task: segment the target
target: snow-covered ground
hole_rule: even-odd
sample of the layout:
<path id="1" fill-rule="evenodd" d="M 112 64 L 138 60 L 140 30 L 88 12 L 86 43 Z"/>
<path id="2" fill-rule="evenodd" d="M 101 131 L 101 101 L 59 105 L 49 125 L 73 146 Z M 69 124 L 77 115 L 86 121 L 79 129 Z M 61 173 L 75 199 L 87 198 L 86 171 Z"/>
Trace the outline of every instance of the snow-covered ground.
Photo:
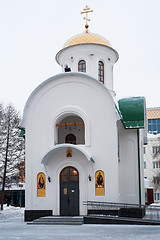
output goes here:
<path id="1" fill-rule="evenodd" d="M 73 239 L 80 240 L 92 240 L 96 239 L 111 240 L 113 239 L 118 240 L 148 240 L 150 239 L 159 240 L 160 236 L 160 226 L 144 226 L 122 225 L 87 225 L 85 224 L 80 226 L 62 225 L 64 226 L 54 225 L 27 225 L 23 220 L 23 216 L 24 210 L 23 208 L 7 207 L 5 205 L 4 211 L 0 211 L 0 240 L 44 240 L 69 240 Z"/>
<path id="2" fill-rule="evenodd" d="M 2 206 L 4 207 L 4 210 L 2 211 L 0 211 L 0 225 L 3 222 L 22 222 L 23 220 L 24 212 L 24 208 L 9 206 L 8 208 L 7 205 Z"/>

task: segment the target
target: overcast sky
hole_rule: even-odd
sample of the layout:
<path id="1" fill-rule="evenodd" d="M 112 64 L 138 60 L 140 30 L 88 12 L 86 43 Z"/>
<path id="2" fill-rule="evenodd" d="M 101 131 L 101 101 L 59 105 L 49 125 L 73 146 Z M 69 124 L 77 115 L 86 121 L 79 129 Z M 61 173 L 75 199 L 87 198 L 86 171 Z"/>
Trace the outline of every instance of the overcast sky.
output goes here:
<path id="1" fill-rule="evenodd" d="M 22 113 L 26 101 L 33 90 L 41 83 L 48 78 L 61 72 L 60 66 L 56 63 L 55 58 L 56 53 L 61 49 L 66 41 L 71 37 L 84 31 L 85 21 L 80 13 L 87 4 L 94 12 L 89 14 L 90 22 L 90 31 L 101 35 L 108 39 L 112 46 L 119 54 L 119 59 L 114 68 L 114 89 L 117 95 L 117 99 L 130 96 L 145 96 L 147 107 L 160 107 L 160 0 L 66 0 L 0 0 L 0 98 L 0 102 L 5 104 L 12 103 L 16 109 Z"/>

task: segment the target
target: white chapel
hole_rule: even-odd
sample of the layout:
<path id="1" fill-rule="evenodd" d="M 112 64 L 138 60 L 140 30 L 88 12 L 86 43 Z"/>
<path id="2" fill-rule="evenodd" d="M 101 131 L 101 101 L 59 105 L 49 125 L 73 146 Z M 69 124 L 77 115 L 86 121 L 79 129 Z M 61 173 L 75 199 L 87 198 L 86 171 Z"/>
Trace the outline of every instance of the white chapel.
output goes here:
<path id="1" fill-rule="evenodd" d="M 115 103 L 115 93 L 113 87 L 113 68 L 119 57 L 117 52 L 105 38 L 97 34 L 90 32 L 87 20 L 87 13 L 91 10 L 87 7 L 85 8 L 86 18 L 86 23 L 84 32 L 71 38 L 65 43 L 63 47 L 56 55 L 56 60 L 62 69 L 62 73 L 51 77 L 43 82 L 31 93 L 25 106 L 21 126 L 22 132 L 25 132 L 26 150 L 26 178 L 25 201 L 25 221 L 32 220 L 41 216 L 54 215 L 70 216 L 87 215 L 87 205 L 83 203 L 89 201 L 123 203 L 144 204 L 143 167 L 143 134 L 145 126 L 145 99 L 141 97 L 124 98 Z"/>

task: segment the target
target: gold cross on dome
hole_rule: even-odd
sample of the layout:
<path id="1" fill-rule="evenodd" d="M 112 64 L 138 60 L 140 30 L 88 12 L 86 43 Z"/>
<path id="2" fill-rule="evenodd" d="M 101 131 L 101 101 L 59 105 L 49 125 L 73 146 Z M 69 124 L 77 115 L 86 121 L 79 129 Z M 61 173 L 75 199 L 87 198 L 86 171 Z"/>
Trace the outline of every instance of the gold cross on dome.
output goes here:
<path id="1" fill-rule="evenodd" d="M 85 24 L 86 32 L 87 34 L 88 30 L 88 26 L 89 28 L 88 21 L 90 21 L 90 19 L 88 19 L 88 14 L 89 12 L 93 12 L 93 10 L 89 10 L 91 9 L 86 5 L 86 8 L 82 9 L 85 11 L 81 11 L 81 14 L 85 13 L 86 15 L 87 16 L 82 18 L 86 20 L 86 26 Z"/>

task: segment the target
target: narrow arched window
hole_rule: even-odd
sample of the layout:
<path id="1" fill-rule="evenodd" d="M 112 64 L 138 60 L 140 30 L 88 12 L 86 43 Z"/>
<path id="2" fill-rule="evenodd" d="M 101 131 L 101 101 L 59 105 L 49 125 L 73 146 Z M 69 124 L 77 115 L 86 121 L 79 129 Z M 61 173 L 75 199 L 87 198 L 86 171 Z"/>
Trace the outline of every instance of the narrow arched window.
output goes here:
<path id="1" fill-rule="evenodd" d="M 104 84 L 104 65 L 102 61 L 99 61 L 98 64 L 98 80 Z"/>
<path id="2" fill-rule="evenodd" d="M 60 181 L 63 182 L 78 182 L 79 180 L 79 173 L 77 169 L 71 166 L 65 168 L 61 171 L 60 176 Z M 63 191 L 64 193 L 64 188 Z"/>
<path id="3" fill-rule="evenodd" d="M 76 145 L 76 136 L 72 134 L 68 134 L 65 138 L 65 143 L 74 144 Z"/>
<path id="4" fill-rule="evenodd" d="M 78 71 L 81 72 L 86 72 L 86 62 L 84 60 L 80 60 L 82 61 L 79 61 L 78 66 Z"/>

